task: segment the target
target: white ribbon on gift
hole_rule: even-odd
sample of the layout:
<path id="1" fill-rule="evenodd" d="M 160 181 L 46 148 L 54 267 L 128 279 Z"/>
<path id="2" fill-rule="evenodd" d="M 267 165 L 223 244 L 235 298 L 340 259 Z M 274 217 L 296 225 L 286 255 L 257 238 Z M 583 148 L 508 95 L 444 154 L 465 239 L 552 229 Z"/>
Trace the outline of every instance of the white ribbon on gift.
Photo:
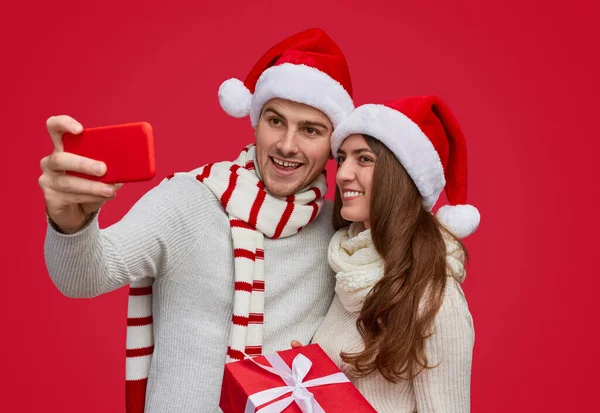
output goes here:
<path id="1" fill-rule="evenodd" d="M 312 361 L 300 353 L 294 358 L 291 369 L 277 353 L 265 356 L 272 367 L 265 366 L 249 358 L 254 363 L 261 368 L 273 374 L 280 376 L 287 385 L 260 391 L 250 396 L 247 401 L 245 409 L 245 413 L 255 413 L 256 407 L 272 401 L 290 392 L 290 396 L 260 409 L 260 413 L 280 413 L 295 401 L 303 413 L 325 413 L 324 411 L 308 388 L 330 384 L 349 382 L 349 380 L 344 374 L 340 372 L 304 382 L 304 379 L 312 366 Z"/>

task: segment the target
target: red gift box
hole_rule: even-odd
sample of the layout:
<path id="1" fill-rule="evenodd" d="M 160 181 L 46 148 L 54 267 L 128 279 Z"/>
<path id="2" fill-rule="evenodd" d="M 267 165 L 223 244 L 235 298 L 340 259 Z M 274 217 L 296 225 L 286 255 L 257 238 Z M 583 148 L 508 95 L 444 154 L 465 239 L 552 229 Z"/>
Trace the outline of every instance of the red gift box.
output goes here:
<path id="1" fill-rule="evenodd" d="M 220 407 L 224 413 L 272 413 L 279 412 L 290 413 L 325 412 L 329 413 L 376 412 L 373 408 L 321 348 L 317 343 L 303 347 L 282 351 L 269 355 L 226 364 L 223 381 L 220 403 Z"/>

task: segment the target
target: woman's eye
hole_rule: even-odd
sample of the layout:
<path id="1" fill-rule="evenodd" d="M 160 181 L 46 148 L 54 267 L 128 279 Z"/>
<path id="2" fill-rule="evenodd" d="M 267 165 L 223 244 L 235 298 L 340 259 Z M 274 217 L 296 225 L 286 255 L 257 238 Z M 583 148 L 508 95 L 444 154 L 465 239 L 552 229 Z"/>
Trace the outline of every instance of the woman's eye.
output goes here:
<path id="1" fill-rule="evenodd" d="M 367 156 L 361 156 L 359 159 L 360 161 L 365 163 L 372 162 L 374 161 L 369 157 Z"/>

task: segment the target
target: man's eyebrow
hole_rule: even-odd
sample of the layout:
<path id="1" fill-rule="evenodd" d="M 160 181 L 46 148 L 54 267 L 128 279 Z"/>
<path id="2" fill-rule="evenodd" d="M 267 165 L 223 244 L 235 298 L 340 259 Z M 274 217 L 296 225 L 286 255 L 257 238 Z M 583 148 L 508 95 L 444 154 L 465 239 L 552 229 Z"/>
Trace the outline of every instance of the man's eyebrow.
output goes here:
<path id="1" fill-rule="evenodd" d="M 306 120 L 299 122 L 299 125 L 304 126 L 314 126 L 322 128 L 328 131 L 329 131 L 330 128 L 325 124 L 317 121 L 311 121 Z"/>
<path id="2" fill-rule="evenodd" d="M 307 127 L 319 127 L 326 130 L 327 131 L 331 130 L 330 129 L 327 125 L 318 121 L 304 120 L 299 122 L 300 127 L 301 126 Z M 271 112 L 280 118 L 285 121 L 287 120 L 284 115 L 283 115 L 273 108 L 272 107 L 268 107 L 264 109 L 263 113 Z"/>
<path id="3" fill-rule="evenodd" d="M 286 120 L 286 119 L 282 114 L 278 112 L 274 109 L 271 107 L 267 107 L 264 111 L 264 113 L 271 112 L 282 119 L 282 120 Z"/>

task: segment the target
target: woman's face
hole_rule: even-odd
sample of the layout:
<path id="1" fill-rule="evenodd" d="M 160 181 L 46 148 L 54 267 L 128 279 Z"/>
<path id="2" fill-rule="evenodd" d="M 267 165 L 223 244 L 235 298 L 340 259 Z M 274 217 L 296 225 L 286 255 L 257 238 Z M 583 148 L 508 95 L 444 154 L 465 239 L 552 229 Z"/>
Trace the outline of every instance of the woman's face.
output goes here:
<path id="1" fill-rule="evenodd" d="M 372 181 L 376 157 L 361 134 L 354 134 L 345 139 L 337 153 L 338 163 L 338 167 L 336 177 L 336 183 L 340 192 L 342 202 L 341 215 L 345 220 L 355 222 L 363 222 L 366 228 L 370 228 L 370 202 L 372 190 Z"/>

